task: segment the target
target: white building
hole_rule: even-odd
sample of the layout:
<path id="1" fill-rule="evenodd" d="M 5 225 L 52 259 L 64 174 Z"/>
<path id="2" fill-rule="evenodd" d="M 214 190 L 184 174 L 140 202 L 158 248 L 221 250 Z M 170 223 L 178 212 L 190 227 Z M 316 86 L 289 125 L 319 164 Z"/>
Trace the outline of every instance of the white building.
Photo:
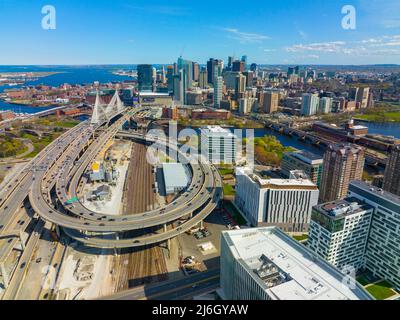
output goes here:
<path id="1" fill-rule="evenodd" d="M 341 269 L 351 267 L 358 271 L 364 267 L 365 263 L 365 253 L 372 215 L 373 211 L 373 207 L 360 201 L 355 198 L 348 198 L 344 200 L 340 200 L 319 205 L 313 208 L 312 216 L 307 244 L 310 249 L 333 265 Z"/>
<path id="2" fill-rule="evenodd" d="M 236 163 L 237 155 L 237 137 L 229 130 L 223 128 L 219 126 L 209 126 L 201 129 L 201 151 L 202 155 L 206 157 L 211 163 L 216 164 L 224 163 L 225 164 L 232 164 Z"/>
<path id="3" fill-rule="evenodd" d="M 254 226 L 262 225 L 271 226 L 277 226 L 288 232 L 303 232 L 308 230 L 309 225 L 311 218 L 312 207 L 318 204 L 319 191 L 316 185 L 308 179 L 263 179 L 254 173 L 248 168 L 236 168 L 236 192 L 235 203 L 242 211 L 250 223 Z"/>
<path id="4" fill-rule="evenodd" d="M 239 110 L 240 114 L 246 115 L 252 112 L 257 105 L 258 99 L 249 97 L 250 98 L 241 98 L 239 101 Z"/>
<path id="5" fill-rule="evenodd" d="M 314 115 L 318 112 L 320 100 L 318 94 L 312 94 L 306 93 L 302 95 L 302 102 L 301 115 L 306 116 L 310 116 Z"/>
<path id="6" fill-rule="evenodd" d="M 273 227 L 246 229 L 235 231 L 223 231 L 221 243 L 221 289 L 220 293 L 223 299 L 233 300 L 372 300 L 371 296 L 355 281 L 350 281 L 337 269 L 317 256 L 304 246 L 277 228 Z"/>
<path id="7" fill-rule="evenodd" d="M 163 163 L 162 165 L 164 181 L 165 188 L 166 194 L 171 194 L 179 192 L 185 189 L 189 185 L 190 181 L 189 177 L 189 173 L 183 164 L 179 163 Z"/>
<path id="8" fill-rule="evenodd" d="M 360 181 L 352 181 L 349 187 L 349 195 L 367 203 L 374 208 L 370 229 L 365 258 L 366 262 L 365 267 L 376 276 L 383 278 L 400 289 L 400 196 L 395 195 L 372 186 Z"/>
<path id="9" fill-rule="evenodd" d="M 320 99 L 319 108 L 320 113 L 327 114 L 332 112 L 332 109 L 333 101 L 331 98 L 327 97 L 324 97 Z"/>

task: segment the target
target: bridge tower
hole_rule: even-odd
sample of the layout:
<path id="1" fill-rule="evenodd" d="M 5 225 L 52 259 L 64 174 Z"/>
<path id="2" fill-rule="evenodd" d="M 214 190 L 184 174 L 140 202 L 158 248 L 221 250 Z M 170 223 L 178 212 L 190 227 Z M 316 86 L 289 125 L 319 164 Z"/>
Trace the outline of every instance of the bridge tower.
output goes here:
<path id="1" fill-rule="evenodd" d="M 107 115 L 115 113 L 122 112 L 124 108 L 123 104 L 119 96 L 119 91 L 120 87 L 117 83 L 115 90 L 115 93 L 112 99 L 108 105 L 106 109 L 106 113 Z"/>
<path id="2" fill-rule="evenodd" d="M 96 99 L 95 104 L 93 108 L 93 112 L 91 122 L 92 125 L 97 124 L 100 122 L 100 117 L 101 109 L 100 111 L 101 101 L 99 92 L 97 89 Z"/>

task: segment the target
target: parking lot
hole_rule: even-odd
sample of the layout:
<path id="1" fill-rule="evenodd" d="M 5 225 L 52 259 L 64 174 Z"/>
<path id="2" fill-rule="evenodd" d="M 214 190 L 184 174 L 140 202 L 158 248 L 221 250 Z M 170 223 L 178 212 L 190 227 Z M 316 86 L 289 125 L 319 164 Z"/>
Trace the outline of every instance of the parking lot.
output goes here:
<path id="1" fill-rule="evenodd" d="M 182 258 L 191 257 L 195 257 L 195 259 L 201 263 L 201 270 L 219 268 L 221 232 L 228 230 L 227 225 L 231 224 L 231 221 L 224 218 L 220 210 L 216 210 L 204 221 L 204 227 L 208 231 L 198 232 L 191 235 L 185 234 L 179 236 L 178 239 L 181 249 Z M 200 246 L 210 247 L 210 250 L 201 250 Z"/>

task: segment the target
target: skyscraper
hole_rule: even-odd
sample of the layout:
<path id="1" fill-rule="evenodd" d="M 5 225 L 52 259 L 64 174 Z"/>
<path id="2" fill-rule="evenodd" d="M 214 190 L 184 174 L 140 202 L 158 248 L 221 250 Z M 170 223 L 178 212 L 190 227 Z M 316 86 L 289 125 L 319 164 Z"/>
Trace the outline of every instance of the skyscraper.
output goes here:
<path id="1" fill-rule="evenodd" d="M 199 82 L 200 67 L 198 63 L 197 62 L 193 62 L 193 80 L 197 82 L 198 80 Z"/>
<path id="2" fill-rule="evenodd" d="M 185 104 L 185 96 L 186 94 L 184 76 L 184 71 L 180 69 L 179 74 L 173 76 L 174 82 L 173 93 L 174 91 L 174 100 L 182 105 Z"/>
<path id="3" fill-rule="evenodd" d="M 193 62 L 188 60 L 183 59 L 182 57 L 179 57 L 177 63 L 178 71 L 183 70 L 183 77 L 185 84 L 185 89 L 189 89 L 192 88 L 193 82 Z"/>
<path id="4" fill-rule="evenodd" d="M 314 94 L 305 93 L 302 97 L 302 103 L 301 114 L 304 116 L 309 116 L 314 115 L 318 112 L 319 108 L 319 104 L 320 100 L 318 94 Z"/>
<path id="5" fill-rule="evenodd" d="M 234 57 L 233 56 L 229 56 L 228 59 L 228 64 L 227 68 L 229 72 L 230 71 L 232 70 L 232 66 L 234 59 Z"/>
<path id="6" fill-rule="evenodd" d="M 168 65 L 167 70 L 166 79 L 167 77 L 168 90 L 169 92 L 173 92 L 174 88 L 174 80 L 173 75 L 174 77 L 174 71 L 173 66 L 169 66 Z"/>
<path id="7" fill-rule="evenodd" d="M 384 178 L 383 189 L 387 191 L 396 195 L 400 196 L 400 145 L 392 147 L 387 163 Z"/>
<path id="8" fill-rule="evenodd" d="M 241 72 L 245 71 L 244 68 L 244 62 L 242 61 L 237 60 L 233 62 L 232 67 L 232 71 L 237 72 Z"/>
<path id="9" fill-rule="evenodd" d="M 209 84 L 214 84 L 215 74 L 215 70 L 217 70 L 218 77 L 222 75 L 223 65 L 223 61 L 221 60 L 211 58 L 207 63 L 208 81 Z"/>
<path id="10" fill-rule="evenodd" d="M 328 202 L 342 199 L 347 196 L 350 181 L 355 180 L 361 180 L 365 161 L 364 148 L 355 145 L 347 144 L 338 144 L 334 145 L 330 145 L 327 150 L 324 156 L 324 163 L 321 182 L 320 197 L 321 201 Z"/>
<path id="11" fill-rule="evenodd" d="M 223 80 L 222 76 L 218 76 L 217 71 L 215 72 L 214 91 L 214 106 L 215 108 L 219 108 L 220 107 L 220 103 L 222 99 L 222 92 Z"/>
<path id="12" fill-rule="evenodd" d="M 279 93 L 270 91 L 264 93 L 263 106 L 263 111 L 268 114 L 270 114 L 278 111 L 279 103 Z"/>
<path id="13" fill-rule="evenodd" d="M 332 110 L 332 102 L 333 102 L 331 98 L 327 97 L 324 97 L 320 99 L 319 108 L 319 112 L 325 114 L 327 114 L 331 112 Z"/>
<path id="14" fill-rule="evenodd" d="M 248 61 L 247 55 L 243 55 L 241 59 L 242 63 L 243 61 L 243 66 L 244 70 L 242 71 L 246 71 L 247 69 L 247 59 Z"/>
<path id="15" fill-rule="evenodd" d="M 199 76 L 199 87 L 203 89 L 206 89 L 208 86 L 208 74 L 207 70 L 201 70 Z"/>
<path id="16" fill-rule="evenodd" d="M 236 75 L 235 80 L 235 96 L 236 100 L 238 100 L 243 97 L 244 93 L 246 90 L 246 77 L 242 74 L 240 73 Z"/>
<path id="17" fill-rule="evenodd" d="M 138 80 L 138 87 L 139 91 L 152 91 L 153 89 L 153 69 L 152 65 L 146 64 L 142 64 L 137 66 Z"/>

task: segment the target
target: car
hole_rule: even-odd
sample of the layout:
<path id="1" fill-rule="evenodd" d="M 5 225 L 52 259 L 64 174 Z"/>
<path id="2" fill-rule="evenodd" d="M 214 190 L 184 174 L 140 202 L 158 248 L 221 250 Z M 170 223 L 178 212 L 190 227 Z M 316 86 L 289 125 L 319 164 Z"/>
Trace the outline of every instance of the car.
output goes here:
<path id="1" fill-rule="evenodd" d="M 26 264 L 25 262 L 21 264 L 20 269 L 21 269 L 25 268 Z"/>
<path id="2" fill-rule="evenodd" d="M 36 261 L 36 263 L 40 263 L 42 260 L 42 258 L 37 258 Z"/>

